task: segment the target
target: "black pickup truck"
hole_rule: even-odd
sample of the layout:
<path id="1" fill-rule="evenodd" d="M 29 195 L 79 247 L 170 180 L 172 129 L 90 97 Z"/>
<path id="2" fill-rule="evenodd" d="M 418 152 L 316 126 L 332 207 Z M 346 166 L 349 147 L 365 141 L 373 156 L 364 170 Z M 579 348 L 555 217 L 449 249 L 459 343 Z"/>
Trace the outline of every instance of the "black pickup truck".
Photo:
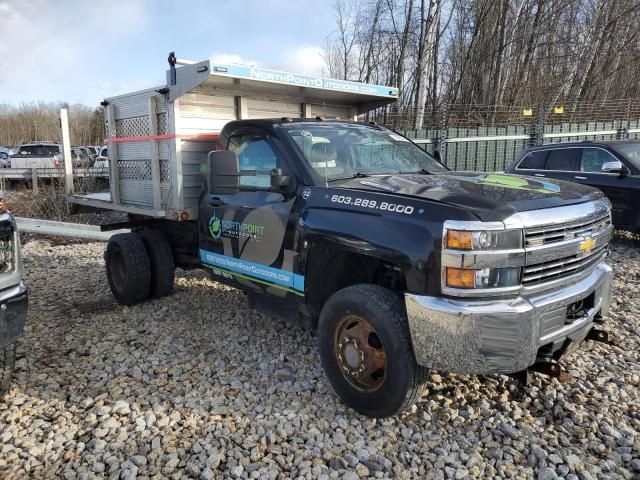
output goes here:
<path id="1" fill-rule="evenodd" d="M 105 257 L 109 283 L 118 302 L 132 304 L 172 292 L 175 266 L 206 268 L 215 279 L 246 291 L 251 307 L 286 318 L 317 333 L 321 362 L 334 389 L 347 404 L 368 416 L 383 417 L 398 413 L 420 397 L 429 369 L 476 374 L 535 372 L 559 373 L 558 361 L 575 351 L 583 339 L 603 339 L 606 335 L 593 324 L 602 323 L 609 307 L 612 270 L 605 262 L 612 231 L 610 203 L 597 189 L 555 180 L 497 174 L 452 172 L 406 138 L 376 124 L 332 120 L 283 118 L 276 120 L 238 120 L 226 124 L 209 159 L 206 182 L 201 191 L 197 221 L 131 218 L 132 233 L 114 235 L 108 243 Z"/>

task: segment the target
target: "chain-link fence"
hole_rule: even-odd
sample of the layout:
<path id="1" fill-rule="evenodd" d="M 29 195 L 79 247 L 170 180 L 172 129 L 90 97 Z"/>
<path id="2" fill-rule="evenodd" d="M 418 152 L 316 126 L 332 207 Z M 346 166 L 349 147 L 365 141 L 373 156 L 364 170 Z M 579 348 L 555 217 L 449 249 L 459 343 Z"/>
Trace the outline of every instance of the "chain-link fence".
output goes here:
<path id="1" fill-rule="evenodd" d="M 559 102 L 552 106 L 447 104 L 427 110 L 419 119 L 416 109 L 398 109 L 394 104 L 369 114 L 368 119 L 402 132 L 432 154 L 437 153 L 443 162 L 454 170 L 499 171 L 507 167 L 521 150 L 531 146 L 559 142 L 640 139 L 640 98 L 595 102 Z"/>

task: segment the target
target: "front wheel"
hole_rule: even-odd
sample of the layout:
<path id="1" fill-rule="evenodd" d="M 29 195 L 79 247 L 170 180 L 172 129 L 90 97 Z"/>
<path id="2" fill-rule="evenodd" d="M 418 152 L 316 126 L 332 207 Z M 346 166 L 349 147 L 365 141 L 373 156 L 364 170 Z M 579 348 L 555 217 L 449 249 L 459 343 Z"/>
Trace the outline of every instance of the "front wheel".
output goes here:
<path id="1" fill-rule="evenodd" d="M 391 416 L 403 411 L 416 401 L 424 390 L 428 370 L 416 364 L 410 337 L 405 308 L 400 298 L 388 289 L 375 285 L 363 284 L 348 287 L 337 292 L 328 299 L 321 312 L 318 328 L 320 352 L 323 369 L 336 392 L 346 404 L 363 414 L 378 418 Z"/>

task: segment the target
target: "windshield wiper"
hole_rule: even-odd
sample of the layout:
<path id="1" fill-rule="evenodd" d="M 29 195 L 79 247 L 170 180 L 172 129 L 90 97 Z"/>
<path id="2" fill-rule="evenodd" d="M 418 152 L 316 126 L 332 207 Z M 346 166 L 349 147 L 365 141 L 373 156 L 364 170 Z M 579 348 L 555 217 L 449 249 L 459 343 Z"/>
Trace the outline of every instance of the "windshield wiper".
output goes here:
<path id="1" fill-rule="evenodd" d="M 357 172 L 350 176 L 330 179 L 327 181 L 330 183 L 336 181 L 342 180 L 346 180 L 356 178 L 363 178 L 368 177 L 371 175 L 365 173 L 359 172 Z"/>
<path id="2" fill-rule="evenodd" d="M 419 169 L 421 170 L 413 171 L 400 172 L 398 173 L 405 174 L 424 174 L 426 175 L 431 174 L 433 173 L 423 168 Z"/>

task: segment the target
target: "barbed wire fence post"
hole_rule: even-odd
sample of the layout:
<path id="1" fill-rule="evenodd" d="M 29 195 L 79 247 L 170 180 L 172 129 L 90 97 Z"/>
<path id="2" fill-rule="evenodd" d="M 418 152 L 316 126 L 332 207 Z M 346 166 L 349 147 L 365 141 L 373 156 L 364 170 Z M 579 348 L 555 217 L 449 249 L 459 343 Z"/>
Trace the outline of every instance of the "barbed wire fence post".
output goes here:
<path id="1" fill-rule="evenodd" d="M 434 148 L 434 156 L 437 151 L 436 158 L 440 161 L 447 166 L 449 166 L 447 160 L 447 154 L 446 143 L 448 131 L 448 119 L 449 107 L 447 102 L 445 102 L 442 107 L 441 118 L 441 122 L 440 129 L 437 131 L 436 136 Z"/>
<path id="2" fill-rule="evenodd" d="M 531 147 L 543 144 L 544 140 L 545 121 L 544 108 L 544 104 L 539 103 L 533 107 L 534 111 L 532 116 L 530 144 L 528 145 Z"/>
<path id="3" fill-rule="evenodd" d="M 629 139 L 629 130 L 631 127 L 631 112 L 632 102 L 630 98 L 627 102 L 627 106 L 626 110 L 625 119 L 621 122 L 624 126 L 618 127 L 616 135 L 616 139 L 620 140 L 624 140 Z"/>

